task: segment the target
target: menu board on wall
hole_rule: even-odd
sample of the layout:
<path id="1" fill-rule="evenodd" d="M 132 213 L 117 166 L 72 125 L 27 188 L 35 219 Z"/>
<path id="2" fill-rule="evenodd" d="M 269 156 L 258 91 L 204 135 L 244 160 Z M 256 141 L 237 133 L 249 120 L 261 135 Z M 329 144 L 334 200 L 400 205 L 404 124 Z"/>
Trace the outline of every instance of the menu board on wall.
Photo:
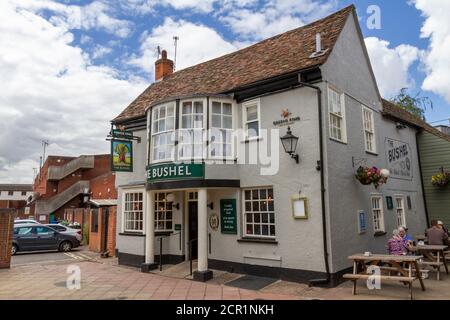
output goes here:
<path id="1" fill-rule="evenodd" d="M 228 234 L 237 234 L 237 224 L 236 203 L 236 199 L 221 199 L 220 202 L 221 227 L 221 233 Z"/>
<path id="2" fill-rule="evenodd" d="M 390 178 L 396 179 L 407 180 L 412 180 L 413 176 L 412 163 L 412 152 L 409 144 L 404 142 L 388 138 L 386 138 L 385 143 L 386 156 L 387 164 L 387 168 L 390 172 Z"/>

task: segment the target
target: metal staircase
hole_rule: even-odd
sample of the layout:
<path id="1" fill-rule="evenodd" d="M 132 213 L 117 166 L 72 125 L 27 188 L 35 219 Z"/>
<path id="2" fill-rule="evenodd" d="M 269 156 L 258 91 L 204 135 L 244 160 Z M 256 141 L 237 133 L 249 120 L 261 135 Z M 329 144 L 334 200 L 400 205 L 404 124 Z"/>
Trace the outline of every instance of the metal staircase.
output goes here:
<path id="1" fill-rule="evenodd" d="M 74 198 L 79 195 L 85 193 L 89 190 L 90 185 L 90 181 L 85 181 L 81 180 L 74 184 L 67 189 L 51 198 L 47 200 L 38 200 L 36 203 L 36 214 L 50 214 L 55 211 Z"/>
<path id="2" fill-rule="evenodd" d="M 61 166 L 49 166 L 48 171 L 48 180 L 60 180 L 76 171 L 80 169 L 90 169 L 94 168 L 94 160 L 95 160 L 94 156 L 79 156 L 78 158 L 74 159 L 67 163 Z"/>

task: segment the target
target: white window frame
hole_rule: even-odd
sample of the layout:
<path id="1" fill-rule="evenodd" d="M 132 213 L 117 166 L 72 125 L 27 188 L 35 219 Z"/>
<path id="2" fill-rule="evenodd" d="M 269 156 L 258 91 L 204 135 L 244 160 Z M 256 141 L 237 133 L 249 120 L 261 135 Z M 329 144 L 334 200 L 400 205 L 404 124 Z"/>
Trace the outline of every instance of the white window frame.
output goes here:
<path id="1" fill-rule="evenodd" d="M 166 206 L 167 201 L 165 200 L 158 200 L 160 194 L 165 194 L 164 198 L 167 199 L 167 195 L 171 193 L 172 192 L 168 192 L 162 191 L 164 192 L 154 192 L 154 204 L 156 208 L 154 210 L 155 222 L 154 220 L 155 225 L 154 228 L 155 232 L 172 232 L 174 229 L 174 217 L 173 206 L 172 208 L 173 203 L 169 204 L 170 208 L 172 209 L 168 210 Z M 158 227 L 158 223 L 160 220 L 158 217 L 158 213 L 162 210 L 159 210 L 158 204 L 161 204 L 159 203 L 164 203 L 165 207 L 162 211 L 164 214 L 164 219 L 161 219 L 161 221 L 165 221 L 164 226 L 166 226 L 166 221 L 171 221 L 172 226 L 173 227 L 169 229 L 163 228 L 165 229 L 159 229 Z M 172 215 L 172 219 L 167 219 L 166 215 L 168 211 L 169 211 L 170 211 Z"/>
<path id="2" fill-rule="evenodd" d="M 275 239 L 277 234 L 276 220 L 275 205 L 275 201 L 274 190 L 273 186 L 260 186 L 262 187 L 243 188 L 241 193 L 242 199 L 242 224 L 243 229 L 242 233 L 244 237 L 249 238 L 260 238 Z M 254 190 L 258 190 L 258 194 L 262 189 L 266 190 L 268 189 L 272 189 L 273 196 L 274 210 L 269 212 L 267 203 L 267 211 L 254 211 L 252 206 L 252 211 L 246 211 L 245 205 L 247 201 L 245 197 L 245 192 L 248 191 L 253 192 Z M 269 235 L 255 234 L 251 234 L 247 233 L 247 213 L 266 213 L 268 216 L 267 223 L 263 223 L 261 218 L 259 223 L 261 230 L 262 234 L 262 225 L 268 225 L 268 229 Z M 270 236 L 270 226 L 273 225 L 275 229 L 275 234 Z M 270 220 L 270 214 L 272 213 L 274 218 L 272 223 Z M 251 223 L 254 227 L 255 223 L 256 222 L 252 221 Z M 258 199 L 259 202 L 262 199 Z M 253 201 L 253 195 L 252 198 Z"/>
<path id="3" fill-rule="evenodd" d="M 198 160 L 205 159 L 206 155 L 206 143 L 205 134 L 207 126 L 207 100 L 203 98 L 196 99 L 189 99 L 181 100 L 179 104 L 179 112 L 178 117 L 179 115 L 178 128 L 178 134 L 177 141 L 178 139 L 177 149 L 177 153 L 180 160 Z M 193 108 L 195 102 L 202 102 L 203 106 L 203 111 L 202 113 L 203 121 L 201 130 L 202 134 L 202 156 L 195 156 L 194 154 L 188 157 L 185 156 L 181 157 L 180 155 L 180 151 L 183 145 L 189 145 L 193 146 L 193 144 L 184 144 L 181 140 L 182 132 L 187 131 L 192 131 L 196 130 L 200 131 L 200 128 L 183 128 L 182 123 L 183 125 L 183 103 L 191 102 Z M 193 111 L 190 116 L 194 115 Z"/>
<path id="4" fill-rule="evenodd" d="M 139 233 L 145 234 L 146 212 L 146 193 L 145 189 L 125 189 L 121 190 L 122 207 L 122 211 L 121 215 L 122 219 L 121 228 L 122 228 L 122 232 Z M 137 193 L 141 193 L 142 195 L 142 230 L 132 229 L 127 229 L 126 226 L 126 212 L 125 208 L 126 204 L 126 194 L 135 194 Z"/>
<path id="5" fill-rule="evenodd" d="M 375 154 L 377 153 L 376 132 L 374 117 L 375 116 L 375 112 L 371 109 L 363 105 L 362 106 L 362 116 L 363 126 L 364 136 L 365 150 L 366 152 Z M 366 113 L 370 114 L 370 122 L 371 128 L 369 128 L 365 125 L 367 124 L 366 117 Z M 369 142 L 367 138 L 368 134 L 372 135 L 372 141 L 370 141 L 372 147 L 372 151 L 369 147 L 368 149 L 368 144 Z"/>
<path id="6" fill-rule="evenodd" d="M 329 129 L 329 133 L 330 139 L 343 143 L 347 144 L 347 136 L 346 117 L 345 94 L 341 92 L 335 88 L 328 86 L 328 111 Z M 331 98 L 331 94 L 336 93 L 340 97 L 341 111 L 341 115 L 332 112 L 331 103 L 332 99 Z M 335 117 L 341 119 L 341 139 L 333 136 L 332 129 L 332 118 Z"/>
<path id="7" fill-rule="evenodd" d="M 380 232 L 385 232 L 385 228 L 384 209 L 384 205 L 383 196 L 381 195 L 372 195 L 370 199 L 371 199 L 371 203 L 370 203 L 372 218 L 373 229 L 375 233 Z M 380 226 L 377 230 L 375 220 L 375 210 L 379 210 L 380 214 L 379 219 L 379 226 Z M 374 208 L 373 203 L 374 198 L 375 199 L 379 199 L 379 208 Z"/>
<path id="8" fill-rule="evenodd" d="M 150 155 L 151 163 L 158 163 L 165 162 L 174 161 L 175 149 L 175 141 L 176 125 L 175 127 L 176 121 L 176 106 L 175 102 L 172 102 L 164 104 L 152 107 L 151 114 L 151 141 L 150 146 L 151 150 Z M 168 133 L 172 132 L 174 139 L 172 147 L 173 147 L 171 156 L 168 158 L 155 160 L 154 157 L 154 148 L 155 136 L 162 134 Z M 155 114 L 156 110 L 158 110 L 164 107 L 169 107 L 172 106 L 174 111 L 173 122 L 173 129 L 171 130 L 167 130 L 155 133 L 154 126 Z"/>
<path id="9" fill-rule="evenodd" d="M 236 118 L 235 120 L 236 114 L 235 110 L 237 105 L 232 101 L 224 99 L 210 98 L 209 105 L 209 135 L 208 139 L 209 143 L 208 153 L 208 157 L 212 159 L 220 159 L 233 160 L 235 157 L 235 143 L 234 134 L 236 127 Z M 212 127 L 213 107 L 213 102 L 217 102 L 221 103 L 221 107 L 223 108 L 222 104 L 227 103 L 231 104 L 231 112 L 232 125 L 231 129 L 224 129 L 223 127 L 219 128 L 214 129 L 228 130 L 230 131 L 231 139 L 231 154 L 227 156 L 214 156 L 211 154 L 212 150 L 212 144 L 211 142 L 213 126 Z"/>
<path id="10" fill-rule="evenodd" d="M 261 103 L 260 99 L 255 99 L 242 103 L 242 111 L 243 119 L 242 117 L 243 125 L 244 137 L 244 141 L 252 141 L 259 140 L 261 137 Z M 248 134 L 247 127 L 247 123 L 258 122 L 258 136 L 253 137 L 249 137 Z M 247 111 L 248 107 L 254 106 L 256 103 L 257 109 L 257 120 L 247 121 Z"/>
<path id="11" fill-rule="evenodd" d="M 397 228 L 402 226 L 406 227 L 406 214 L 405 201 L 405 197 L 402 195 L 394 195 L 395 216 Z M 402 212 L 401 220 L 402 220 L 400 225 L 399 223 L 399 210 L 403 211 Z M 401 200 L 401 203 L 402 207 L 399 207 L 398 204 L 397 200 Z"/>

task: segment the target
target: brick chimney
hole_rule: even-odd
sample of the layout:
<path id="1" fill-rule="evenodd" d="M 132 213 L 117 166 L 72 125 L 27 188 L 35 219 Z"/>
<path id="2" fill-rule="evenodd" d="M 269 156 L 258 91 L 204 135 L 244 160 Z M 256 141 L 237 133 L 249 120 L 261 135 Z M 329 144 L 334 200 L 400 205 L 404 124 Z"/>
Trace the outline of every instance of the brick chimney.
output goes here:
<path id="1" fill-rule="evenodd" d="M 155 62 L 155 80 L 158 81 L 162 80 L 165 77 L 173 73 L 173 69 L 174 65 L 173 61 L 169 59 L 167 59 L 167 52 L 166 50 L 162 50 L 162 57 Z"/>

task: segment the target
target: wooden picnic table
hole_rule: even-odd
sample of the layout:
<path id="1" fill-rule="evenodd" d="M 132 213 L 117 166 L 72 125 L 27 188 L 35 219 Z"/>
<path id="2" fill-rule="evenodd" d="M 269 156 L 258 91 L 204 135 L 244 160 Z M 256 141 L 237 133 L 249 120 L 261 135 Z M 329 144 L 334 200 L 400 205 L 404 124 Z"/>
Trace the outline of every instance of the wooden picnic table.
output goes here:
<path id="1" fill-rule="evenodd" d="M 445 245 L 418 245 L 414 247 L 413 246 L 413 250 L 417 252 L 424 257 L 422 262 L 418 263 L 424 265 L 429 265 L 437 269 L 437 280 L 440 280 L 441 267 L 444 266 L 447 275 L 449 272 L 447 262 L 445 256 L 445 250 L 449 247 Z"/>
<path id="2" fill-rule="evenodd" d="M 353 260 L 353 273 L 344 275 L 344 278 L 353 281 L 353 295 L 356 295 L 356 285 L 358 280 L 363 280 L 372 279 L 377 275 L 369 274 L 367 269 L 371 266 L 376 266 L 380 268 L 380 271 L 388 271 L 388 275 L 379 275 L 379 281 L 396 281 L 408 284 L 411 301 L 413 298 L 412 289 L 412 285 L 415 280 L 419 280 L 422 290 L 426 291 L 418 261 L 424 257 L 421 256 L 399 256 L 380 254 L 373 254 L 369 256 L 362 254 L 356 254 L 348 257 L 348 259 Z M 397 275 L 392 276 L 392 272 Z"/>

